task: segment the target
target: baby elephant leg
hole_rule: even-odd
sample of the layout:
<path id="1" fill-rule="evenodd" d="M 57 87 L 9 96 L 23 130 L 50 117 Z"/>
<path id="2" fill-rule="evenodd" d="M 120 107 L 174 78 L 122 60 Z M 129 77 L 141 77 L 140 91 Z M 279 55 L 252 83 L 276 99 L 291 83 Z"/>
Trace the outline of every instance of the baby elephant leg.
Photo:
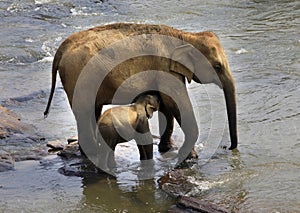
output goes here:
<path id="1" fill-rule="evenodd" d="M 148 144 L 150 145 L 138 145 L 138 147 L 140 155 L 140 160 L 148 160 L 153 159 L 153 144 Z"/>
<path id="2" fill-rule="evenodd" d="M 150 132 L 146 132 L 148 133 L 141 133 L 134 139 L 136 140 L 140 155 L 140 160 L 148 160 L 153 159 L 153 140 L 152 136 Z"/>

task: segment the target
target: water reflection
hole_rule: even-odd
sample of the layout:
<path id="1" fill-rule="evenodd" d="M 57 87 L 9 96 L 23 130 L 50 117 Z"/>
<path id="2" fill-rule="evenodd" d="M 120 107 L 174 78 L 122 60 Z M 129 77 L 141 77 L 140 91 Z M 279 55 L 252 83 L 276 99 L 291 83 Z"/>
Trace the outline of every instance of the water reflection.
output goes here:
<path id="1" fill-rule="evenodd" d="M 157 189 L 157 185 L 155 180 L 137 181 L 134 182 L 130 181 L 119 180 L 111 176 L 104 175 L 99 177 L 84 177 L 82 180 L 83 194 L 84 196 L 82 200 L 79 205 L 80 211 L 121 212 L 138 212 L 143 209 L 148 212 L 156 212 L 160 211 L 165 212 L 170 206 L 174 200 L 163 192 Z"/>

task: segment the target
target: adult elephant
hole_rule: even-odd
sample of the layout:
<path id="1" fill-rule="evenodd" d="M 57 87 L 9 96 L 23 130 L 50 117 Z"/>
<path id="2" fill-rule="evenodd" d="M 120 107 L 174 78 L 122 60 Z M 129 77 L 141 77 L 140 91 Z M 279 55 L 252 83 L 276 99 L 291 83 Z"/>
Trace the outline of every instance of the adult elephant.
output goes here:
<path id="1" fill-rule="evenodd" d="M 125 51 L 143 47 L 147 53 L 147 49 L 154 49 L 160 52 L 168 52 L 170 56 L 159 56 L 151 54 L 133 57 L 115 66 L 105 78 L 99 88 L 95 102 L 95 115 L 97 119 L 101 113 L 103 105 L 112 103 L 113 98 L 115 93 L 118 89 L 128 78 L 147 70 L 157 71 L 157 76 L 156 74 L 150 78 L 146 79 L 142 75 L 127 85 L 127 89 L 124 89 L 121 97 L 114 103 L 125 104 L 131 101 L 123 97 L 137 89 L 141 89 L 142 92 L 148 89 L 153 90 L 153 84 L 156 90 L 161 91 L 161 101 L 159 110 L 164 116 L 160 114 L 159 117 L 161 140 L 159 146 L 159 151 L 164 152 L 168 151 L 171 147 L 171 137 L 173 130 L 174 116 L 185 134 L 185 144 L 192 145 L 196 142 L 198 135 L 198 129 L 187 93 L 186 87 L 181 91 L 173 91 L 177 84 L 176 80 L 169 83 L 168 76 L 173 77 L 183 84 L 185 84 L 185 78 L 189 83 L 192 80 L 199 83 L 214 83 L 223 89 L 225 95 L 231 142 L 230 150 L 236 148 L 238 143 L 237 130 L 237 121 L 235 83 L 224 51 L 217 36 L 210 32 L 191 33 L 179 30 L 163 25 L 156 25 L 121 23 L 117 23 L 93 28 L 76 33 L 67 38 L 60 46 L 57 51 L 54 58 L 52 70 L 52 84 L 51 91 L 47 107 L 44 114 L 48 114 L 55 87 L 57 71 L 58 70 L 71 107 L 73 104 L 73 96 L 77 81 L 82 71 L 91 59 L 97 55 L 102 50 L 115 43 L 131 37 L 140 36 L 146 40 L 149 39 L 149 35 L 156 36 L 163 36 L 167 39 L 147 46 L 143 40 L 140 40 L 134 44 L 128 43 Z M 173 38 L 182 41 L 181 45 L 176 43 L 175 48 L 169 48 L 170 43 L 168 38 Z M 181 116 L 188 116 L 190 123 L 187 125 L 183 125 Z M 198 55 L 192 53 L 196 50 L 203 54 L 206 61 L 200 58 L 194 58 Z M 162 87 L 166 88 L 166 84 L 174 94 L 170 96 L 166 90 L 162 91 Z M 166 121 L 164 128 L 162 126 L 163 121 Z M 109 53 L 113 55 L 116 53 Z"/>

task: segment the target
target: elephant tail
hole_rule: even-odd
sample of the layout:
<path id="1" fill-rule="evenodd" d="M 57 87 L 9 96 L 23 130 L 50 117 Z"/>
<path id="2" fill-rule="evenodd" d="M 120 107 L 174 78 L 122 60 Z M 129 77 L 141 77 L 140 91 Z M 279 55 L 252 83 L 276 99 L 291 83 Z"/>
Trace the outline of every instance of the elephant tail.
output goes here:
<path id="1" fill-rule="evenodd" d="M 59 63 L 62 57 L 62 54 L 59 52 L 58 51 L 55 55 L 52 66 L 52 82 L 50 94 L 47 105 L 46 109 L 44 113 L 44 118 L 46 118 L 48 116 L 51 103 L 55 89 L 56 84 L 57 72 Z"/>

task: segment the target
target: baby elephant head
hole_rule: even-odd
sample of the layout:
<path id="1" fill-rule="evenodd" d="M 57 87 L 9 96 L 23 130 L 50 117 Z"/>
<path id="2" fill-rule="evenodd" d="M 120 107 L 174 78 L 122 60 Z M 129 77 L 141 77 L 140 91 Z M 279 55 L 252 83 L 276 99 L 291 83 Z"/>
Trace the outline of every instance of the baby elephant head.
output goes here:
<path id="1" fill-rule="evenodd" d="M 148 95 L 141 95 L 141 96 L 137 98 L 136 104 L 140 104 L 143 105 L 146 113 L 146 115 L 148 119 L 152 118 L 154 112 L 158 110 L 159 108 L 159 99 L 157 95 L 152 95 L 146 94 Z"/>

